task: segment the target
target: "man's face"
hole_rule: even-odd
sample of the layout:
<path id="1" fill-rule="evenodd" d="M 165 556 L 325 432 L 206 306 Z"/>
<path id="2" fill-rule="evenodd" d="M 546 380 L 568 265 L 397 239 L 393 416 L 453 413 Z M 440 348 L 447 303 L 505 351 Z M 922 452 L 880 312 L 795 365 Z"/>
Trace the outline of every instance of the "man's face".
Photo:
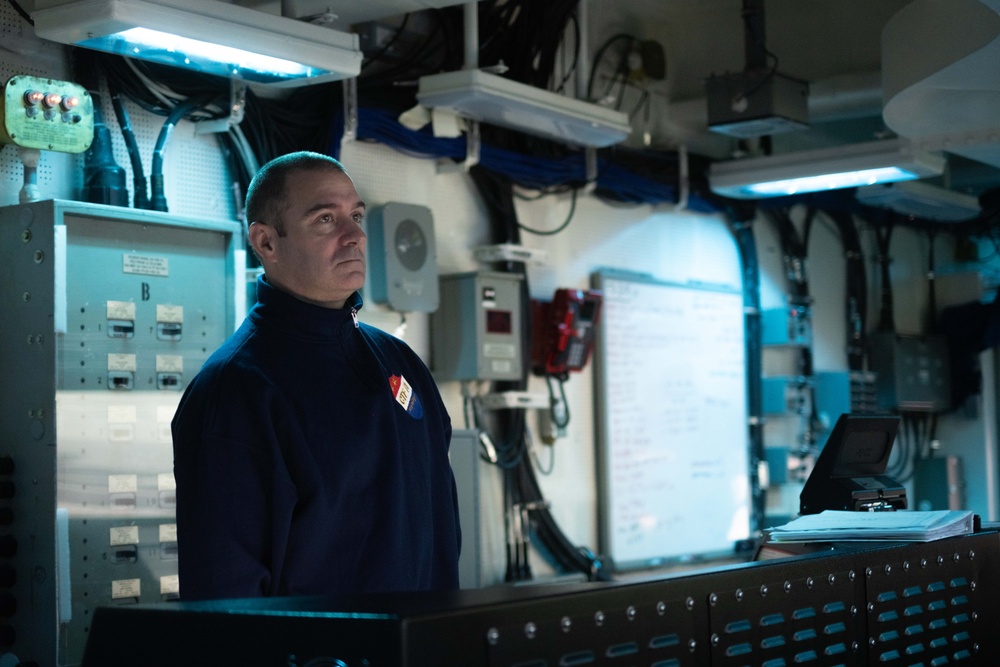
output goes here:
<path id="1" fill-rule="evenodd" d="M 362 228 L 365 208 L 349 175 L 335 170 L 292 171 L 287 177 L 285 191 L 285 210 L 282 216 L 285 235 L 279 236 L 273 226 L 263 223 L 254 223 L 250 229 L 251 241 L 262 260 L 268 281 L 305 301 L 327 307 L 340 308 L 351 293 L 363 287 L 366 273 L 365 254 L 366 236 Z"/>

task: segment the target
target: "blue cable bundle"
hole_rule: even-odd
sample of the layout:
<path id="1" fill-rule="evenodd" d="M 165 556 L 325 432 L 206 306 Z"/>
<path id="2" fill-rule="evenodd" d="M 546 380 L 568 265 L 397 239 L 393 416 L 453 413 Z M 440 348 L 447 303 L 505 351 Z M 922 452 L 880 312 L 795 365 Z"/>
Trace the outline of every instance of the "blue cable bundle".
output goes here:
<path id="1" fill-rule="evenodd" d="M 585 155 L 582 151 L 556 159 L 531 156 L 502 149 L 483 143 L 481 147 L 479 164 L 486 169 L 502 175 L 523 188 L 539 190 L 574 184 L 579 187 L 586 183 Z M 376 141 L 405 154 L 423 158 L 464 160 L 466 156 L 466 142 L 464 138 L 435 138 L 429 128 L 410 130 L 399 123 L 394 112 L 383 109 L 363 107 L 359 109 L 358 139 Z M 676 187 L 644 177 L 606 159 L 598 157 L 597 189 L 606 193 L 619 201 L 634 204 L 671 204 L 677 201 Z M 701 198 L 691 197 L 688 202 L 688 209 L 700 212 L 717 212 L 717 208 Z M 339 138 L 343 132 L 343 117 L 338 115 L 334 134 L 337 138 L 330 147 L 330 154 L 339 157 Z"/>

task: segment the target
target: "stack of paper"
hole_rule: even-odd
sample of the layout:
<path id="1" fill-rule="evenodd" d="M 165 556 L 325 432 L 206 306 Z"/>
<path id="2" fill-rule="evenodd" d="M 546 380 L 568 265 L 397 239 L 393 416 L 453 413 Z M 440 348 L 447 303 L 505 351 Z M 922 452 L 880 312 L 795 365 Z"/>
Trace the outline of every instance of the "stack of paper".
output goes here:
<path id="1" fill-rule="evenodd" d="M 774 542 L 863 541 L 930 541 L 952 536 L 969 534 L 974 531 L 973 512 L 948 510 L 934 511 L 892 511 L 872 512 L 827 510 L 820 513 L 803 516 L 782 526 L 771 529 L 770 540 Z"/>

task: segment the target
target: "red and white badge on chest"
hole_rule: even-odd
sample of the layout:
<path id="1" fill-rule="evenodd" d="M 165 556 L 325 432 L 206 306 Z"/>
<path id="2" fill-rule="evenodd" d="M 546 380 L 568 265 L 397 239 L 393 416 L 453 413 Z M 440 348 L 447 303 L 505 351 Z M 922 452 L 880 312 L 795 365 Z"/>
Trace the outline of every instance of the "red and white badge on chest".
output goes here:
<path id="1" fill-rule="evenodd" d="M 402 375 L 393 375 L 389 377 L 389 383 L 393 396 L 396 401 L 407 413 L 416 418 L 422 417 L 422 409 L 419 401 L 410 383 Z"/>

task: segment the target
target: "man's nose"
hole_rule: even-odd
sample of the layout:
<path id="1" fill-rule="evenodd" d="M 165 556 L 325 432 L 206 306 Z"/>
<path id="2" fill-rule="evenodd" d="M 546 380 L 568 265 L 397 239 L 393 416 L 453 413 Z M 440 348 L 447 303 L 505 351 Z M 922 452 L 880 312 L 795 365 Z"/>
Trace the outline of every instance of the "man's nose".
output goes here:
<path id="1" fill-rule="evenodd" d="M 363 244 L 366 240 L 367 236 L 361 225 L 354 225 L 351 230 L 346 236 L 345 239 L 346 243 L 358 245 Z"/>

